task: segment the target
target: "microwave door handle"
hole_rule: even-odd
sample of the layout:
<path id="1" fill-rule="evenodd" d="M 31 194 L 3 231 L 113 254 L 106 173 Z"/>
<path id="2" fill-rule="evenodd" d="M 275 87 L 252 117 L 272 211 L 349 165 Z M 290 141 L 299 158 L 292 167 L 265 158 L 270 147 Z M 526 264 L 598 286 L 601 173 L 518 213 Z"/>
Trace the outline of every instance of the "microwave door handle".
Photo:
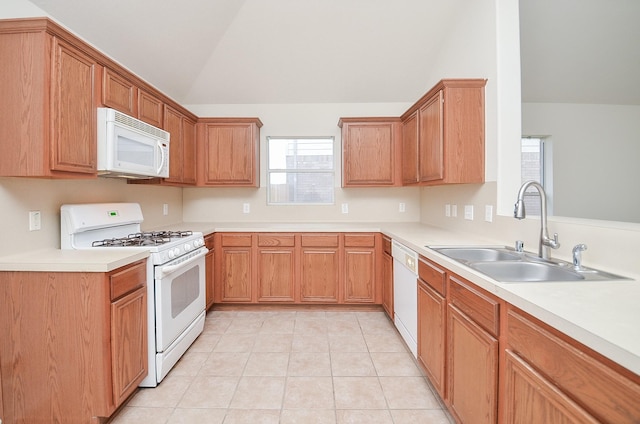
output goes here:
<path id="1" fill-rule="evenodd" d="M 161 161 L 158 169 L 157 170 L 158 175 L 161 171 L 164 165 L 166 159 L 164 150 L 162 147 L 162 143 L 159 139 L 157 142 L 157 146 L 161 153 Z"/>

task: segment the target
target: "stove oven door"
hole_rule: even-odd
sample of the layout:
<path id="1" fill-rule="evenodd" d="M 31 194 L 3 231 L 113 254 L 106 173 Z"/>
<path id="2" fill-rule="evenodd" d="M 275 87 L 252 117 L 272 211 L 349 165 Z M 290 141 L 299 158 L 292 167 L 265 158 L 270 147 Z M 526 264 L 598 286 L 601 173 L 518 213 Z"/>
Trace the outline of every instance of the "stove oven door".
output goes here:
<path id="1" fill-rule="evenodd" d="M 156 352 L 161 353 L 169 348 L 205 310 L 205 256 L 207 252 L 207 248 L 201 248 L 196 251 L 176 259 L 166 264 L 156 266 L 154 271 L 155 277 L 155 312 Z"/>

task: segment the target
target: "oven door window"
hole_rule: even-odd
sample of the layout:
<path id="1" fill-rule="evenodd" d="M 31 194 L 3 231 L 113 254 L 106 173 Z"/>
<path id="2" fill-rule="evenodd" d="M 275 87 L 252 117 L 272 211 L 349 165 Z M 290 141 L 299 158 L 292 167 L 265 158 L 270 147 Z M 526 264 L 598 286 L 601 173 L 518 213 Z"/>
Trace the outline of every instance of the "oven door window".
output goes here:
<path id="1" fill-rule="evenodd" d="M 192 303 L 197 300 L 200 295 L 199 278 L 199 267 L 195 267 L 190 269 L 172 281 L 171 288 L 171 317 L 175 319 L 180 314 Z"/>

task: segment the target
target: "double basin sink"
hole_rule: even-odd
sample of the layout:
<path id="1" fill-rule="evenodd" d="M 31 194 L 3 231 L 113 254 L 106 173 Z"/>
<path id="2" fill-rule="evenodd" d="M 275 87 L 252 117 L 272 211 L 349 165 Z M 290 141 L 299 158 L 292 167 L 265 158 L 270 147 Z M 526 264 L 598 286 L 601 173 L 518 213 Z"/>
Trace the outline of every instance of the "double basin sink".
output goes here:
<path id="1" fill-rule="evenodd" d="M 588 281 L 623 280 L 627 278 L 598 270 L 584 267 L 576 269 L 570 263 L 553 259 L 547 260 L 526 252 L 520 252 L 504 247 L 431 247 L 432 249 L 473 269 L 497 281 L 504 282 L 535 282 L 558 281 Z"/>

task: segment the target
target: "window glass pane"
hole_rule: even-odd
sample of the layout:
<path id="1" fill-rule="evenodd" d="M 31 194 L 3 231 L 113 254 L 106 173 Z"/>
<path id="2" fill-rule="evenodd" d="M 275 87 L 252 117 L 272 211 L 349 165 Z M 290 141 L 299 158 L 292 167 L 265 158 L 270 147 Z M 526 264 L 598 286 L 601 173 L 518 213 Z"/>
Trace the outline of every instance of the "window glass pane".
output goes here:
<path id="1" fill-rule="evenodd" d="M 316 138 L 294 139 L 285 139 L 271 138 L 269 141 L 269 169 L 293 170 L 298 169 L 319 169 L 329 170 L 333 169 L 333 138 Z"/>
<path id="2" fill-rule="evenodd" d="M 277 138 L 267 137 L 268 152 L 267 189 L 268 204 L 334 204 L 334 139 L 330 137 L 304 138 Z"/>
<path id="3" fill-rule="evenodd" d="M 269 185 L 268 189 L 269 197 L 269 203 L 307 203 L 314 204 L 323 203 L 332 204 L 334 201 L 333 194 L 333 173 L 319 172 L 296 172 L 284 173 L 274 172 L 269 174 Z"/>

